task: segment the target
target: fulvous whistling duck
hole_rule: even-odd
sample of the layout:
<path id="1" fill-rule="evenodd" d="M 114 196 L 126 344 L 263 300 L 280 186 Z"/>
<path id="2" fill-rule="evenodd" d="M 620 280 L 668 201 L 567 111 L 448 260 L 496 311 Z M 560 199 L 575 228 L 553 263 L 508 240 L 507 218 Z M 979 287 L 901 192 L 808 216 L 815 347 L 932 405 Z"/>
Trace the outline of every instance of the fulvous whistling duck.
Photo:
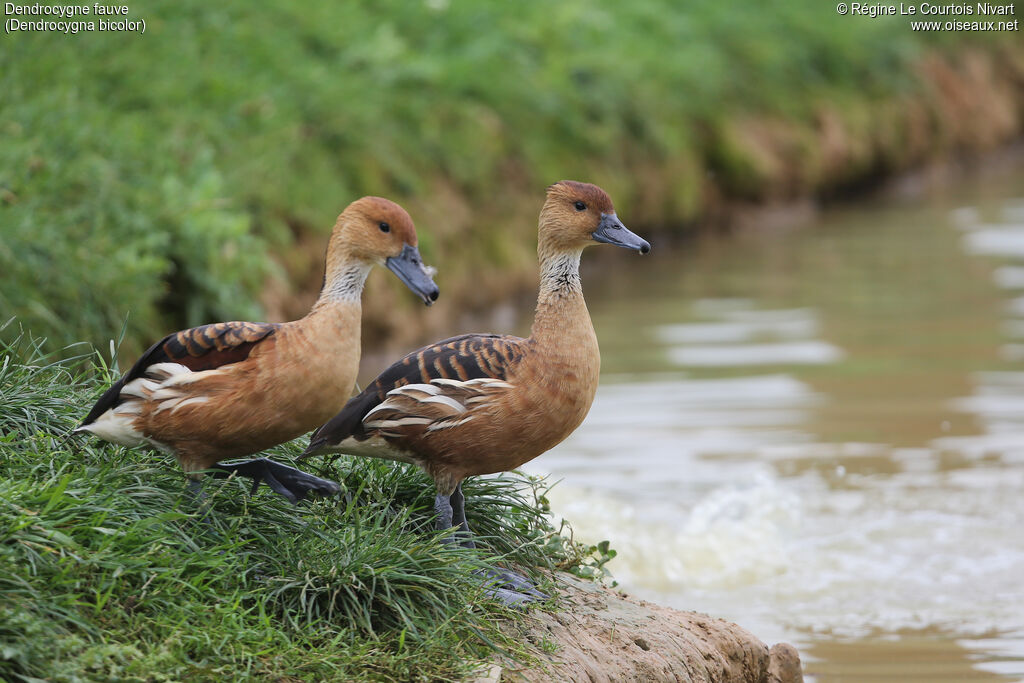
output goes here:
<path id="1" fill-rule="evenodd" d="M 439 531 L 457 525 L 463 545 L 473 545 L 466 521 L 461 481 L 468 476 L 508 471 L 518 467 L 558 444 L 580 425 L 592 404 L 598 382 L 600 356 L 597 340 L 582 292 L 578 266 L 583 248 L 602 242 L 648 253 L 651 245 L 622 226 L 609 196 L 596 185 L 564 180 L 549 187 L 539 221 L 540 291 L 530 338 L 474 333 L 447 339 L 413 352 L 388 368 L 313 435 L 304 456 L 332 452 L 389 459 L 416 464 L 433 477 L 436 487 L 435 507 Z M 516 589 L 534 595 L 530 585 L 505 574 L 502 578 Z M 520 593 L 506 602 L 521 602 L 530 598 Z"/>
<path id="2" fill-rule="evenodd" d="M 175 455 L 189 478 L 189 490 L 198 494 L 202 470 L 213 469 L 216 477 L 235 473 L 254 479 L 253 491 L 263 482 L 294 503 L 309 493 L 328 495 L 338 492 L 338 485 L 265 458 L 238 463 L 217 463 L 221 460 L 246 456 L 297 437 L 322 424 L 342 407 L 353 387 L 360 359 L 361 292 L 373 264 L 385 265 L 429 306 L 440 293 L 420 258 L 415 227 L 408 213 L 396 203 L 377 197 L 364 197 L 350 204 L 338 218 L 328 244 L 324 285 L 311 311 L 301 320 L 284 323 L 227 322 L 205 325 L 171 334 L 153 345 L 98 401 L 77 429 L 126 446 L 148 445 Z"/>

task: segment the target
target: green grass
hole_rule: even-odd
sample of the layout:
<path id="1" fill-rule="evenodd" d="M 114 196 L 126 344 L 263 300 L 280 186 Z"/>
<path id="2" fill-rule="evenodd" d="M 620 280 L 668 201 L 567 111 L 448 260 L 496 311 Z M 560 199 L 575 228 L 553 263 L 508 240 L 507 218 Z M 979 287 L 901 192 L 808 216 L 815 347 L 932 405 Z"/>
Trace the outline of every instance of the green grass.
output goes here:
<path id="1" fill-rule="evenodd" d="M 544 483 L 515 476 L 470 480 L 465 485 L 470 522 L 483 540 L 479 552 L 447 546 L 431 528 L 432 487 L 426 477 L 411 468 L 345 457 L 325 466 L 323 474 L 345 483 L 342 497 L 293 506 L 264 487 L 253 497 L 240 480 L 206 482 L 209 510 L 204 523 L 193 502 L 183 495 L 184 479 L 177 465 L 164 456 L 112 446 L 87 438 L 64 438 L 104 386 L 84 371 L 89 363 L 81 358 L 55 361 L 23 334 L 0 350 L 0 678 L 13 681 L 342 680 L 458 680 L 479 662 L 500 652 L 527 659 L 531 656 L 498 628 L 516 616 L 485 597 L 471 571 L 496 560 L 537 574 L 537 568 L 562 568 L 593 575 L 609 557 L 561 538 L 545 517 Z M 271 456 L 289 462 L 302 448 L 293 443 L 272 450 Z"/>
<path id="2" fill-rule="evenodd" d="M 261 318 L 259 295 L 271 278 L 318 282 L 321 264 L 289 250 L 298 234 L 324 233 L 341 207 L 362 194 L 382 194 L 428 210 L 432 224 L 420 221 L 424 255 L 441 268 L 442 289 L 478 283 L 481 268 L 529 267 L 535 206 L 511 224 L 511 209 L 559 178 L 576 177 L 604 184 L 633 221 L 672 227 L 692 221 L 705 204 L 708 177 L 728 194 L 759 196 L 764 172 L 736 139 L 732 121 L 749 113 L 813 126 L 823 101 L 854 118 L 874 120 L 870 103 L 923 89 L 913 65 L 926 50 L 979 42 L 974 35 L 916 34 L 899 18 L 842 17 L 815 0 L 735 4 L 662 0 L 627 3 L 558 2 L 475 3 L 446 0 L 324 3 L 159 0 L 129 7 L 133 18 L 147 20 L 146 34 L 9 34 L 0 53 L 0 269 L 4 274 L 0 308 L 50 340 L 51 351 L 81 338 L 99 345 L 128 318 L 125 351 L 134 355 L 165 331 L 217 320 Z"/>

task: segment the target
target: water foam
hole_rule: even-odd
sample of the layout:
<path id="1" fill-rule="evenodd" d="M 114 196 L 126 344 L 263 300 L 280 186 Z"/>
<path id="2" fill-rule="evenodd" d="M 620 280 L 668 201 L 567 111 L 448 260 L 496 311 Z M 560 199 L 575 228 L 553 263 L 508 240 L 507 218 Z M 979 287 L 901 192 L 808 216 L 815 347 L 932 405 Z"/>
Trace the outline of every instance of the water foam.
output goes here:
<path id="1" fill-rule="evenodd" d="M 723 590 L 757 583 L 768 577 L 789 570 L 790 556 L 786 545 L 797 532 L 801 516 L 799 499 L 770 478 L 758 477 L 746 486 L 727 486 L 713 490 L 688 511 L 673 505 L 651 506 L 647 500 L 639 507 L 620 498 L 595 491 L 583 491 L 566 486 L 556 487 L 549 496 L 555 514 L 570 520 L 581 538 L 592 540 L 608 539 L 620 553 L 613 566 L 614 575 L 625 584 L 640 586 L 659 592 L 684 594 L 692 589 Z"/>

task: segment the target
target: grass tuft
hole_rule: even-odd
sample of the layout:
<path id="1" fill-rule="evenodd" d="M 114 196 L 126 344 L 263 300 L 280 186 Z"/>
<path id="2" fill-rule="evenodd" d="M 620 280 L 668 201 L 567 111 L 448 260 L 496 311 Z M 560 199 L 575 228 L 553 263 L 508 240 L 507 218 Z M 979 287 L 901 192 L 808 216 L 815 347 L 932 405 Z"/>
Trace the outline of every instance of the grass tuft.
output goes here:
<path id="1" fill-rule="evenodd" d="M 479 551 L 449 546 L 431 528 L 433 490 L 425 476 L 409 467 L 345 457 L 323 465 L 325 473 L 345 483 L 343 496 L 294 506 L 265 488 L 250 497 L 247 481 L 206 480 L 207 508 L 205 518 L 184 493 L 184 479 L 177 465 L 166 457 L 77 437 L 66 438 L 101 388 L 86 356 L 52 361 L 40 345 L 22 333 L 0 351 L 0 679 L 16 681 L 131 680 L 458 680 L 497 650 L 520 658 L 526 655 L 498 629 L 511 613 L 485 597 L 471 572 L 496 561 L 530 571 L 562 565 L 573 557 L 545 517 L 544 482 L 512 475 L 466 482 L 470 520 L 483 538 Z M 274 449 L 271 456 L 288 462 L 299 454 L 301 445 L 289 444 Z"/>

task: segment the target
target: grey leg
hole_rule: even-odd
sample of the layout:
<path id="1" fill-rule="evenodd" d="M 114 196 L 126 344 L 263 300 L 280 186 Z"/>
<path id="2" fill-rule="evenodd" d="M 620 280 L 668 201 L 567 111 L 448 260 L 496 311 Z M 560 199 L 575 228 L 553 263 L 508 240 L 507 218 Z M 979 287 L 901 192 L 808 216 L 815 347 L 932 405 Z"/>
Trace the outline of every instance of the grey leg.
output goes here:
<path id="1" fill-rule="evenodd" d="M 530 602 L 546 599 L 548 596 L 537 590 L 535 586 L 525 577 L 513 572 L 496 568 L 477 570 L 477 574 L 482 577 L 488 585 L 487 594 L 510 607 L 518 607 Z M 447 497 L 439 494 L 435 499 L 435 509 L 438 514 L 438 529 L 449 529 L 453 526 L 460 528 L 457 533 L 446 537 L 446 542 L 454 542 L 455 537 L 461 537 L 460 544 L 465 548 L 476 548 L 465 515 L 465 499 L 460 482 L 451 495 Z"/>
<path id="2" fill-rule="evenodd" d="M 206 496 L 202 489 L 202 483 L 201 479 L 189 476 L 185 492 L 185 497 L 196 509 L 203 534 L 208 537 L 215 531 L 215 527 L 211 521 L 210 516 L 212 506 Z"/>
<path id="3" fill-rule="evenodd" d="M 189 477 L 186 489 L 186 495 L 194 505 L 200 505 L 204 502 L 205 496 L 202 490 L 202 484 L 200 479 Z"/>
<path id="4" fill-rule="evenodd" d="M 435 497 L 434 509 L 437 516 L 435 524 L 436 530 L 441 531 L 450 529 L 453 525 L 453 508 L 449 497 L 439 493 Z"/>
<path id="5" fill-rule="evenodd" d="M 453 511 L 453 515 L 452 524 L 460 528 L 461 545 L 468 548 L 476 548 L 475 544 L 465 516 L 465 499 L 461 489 L 461 483 L 460 481 L 450 498 L 451 507 Z"/>

